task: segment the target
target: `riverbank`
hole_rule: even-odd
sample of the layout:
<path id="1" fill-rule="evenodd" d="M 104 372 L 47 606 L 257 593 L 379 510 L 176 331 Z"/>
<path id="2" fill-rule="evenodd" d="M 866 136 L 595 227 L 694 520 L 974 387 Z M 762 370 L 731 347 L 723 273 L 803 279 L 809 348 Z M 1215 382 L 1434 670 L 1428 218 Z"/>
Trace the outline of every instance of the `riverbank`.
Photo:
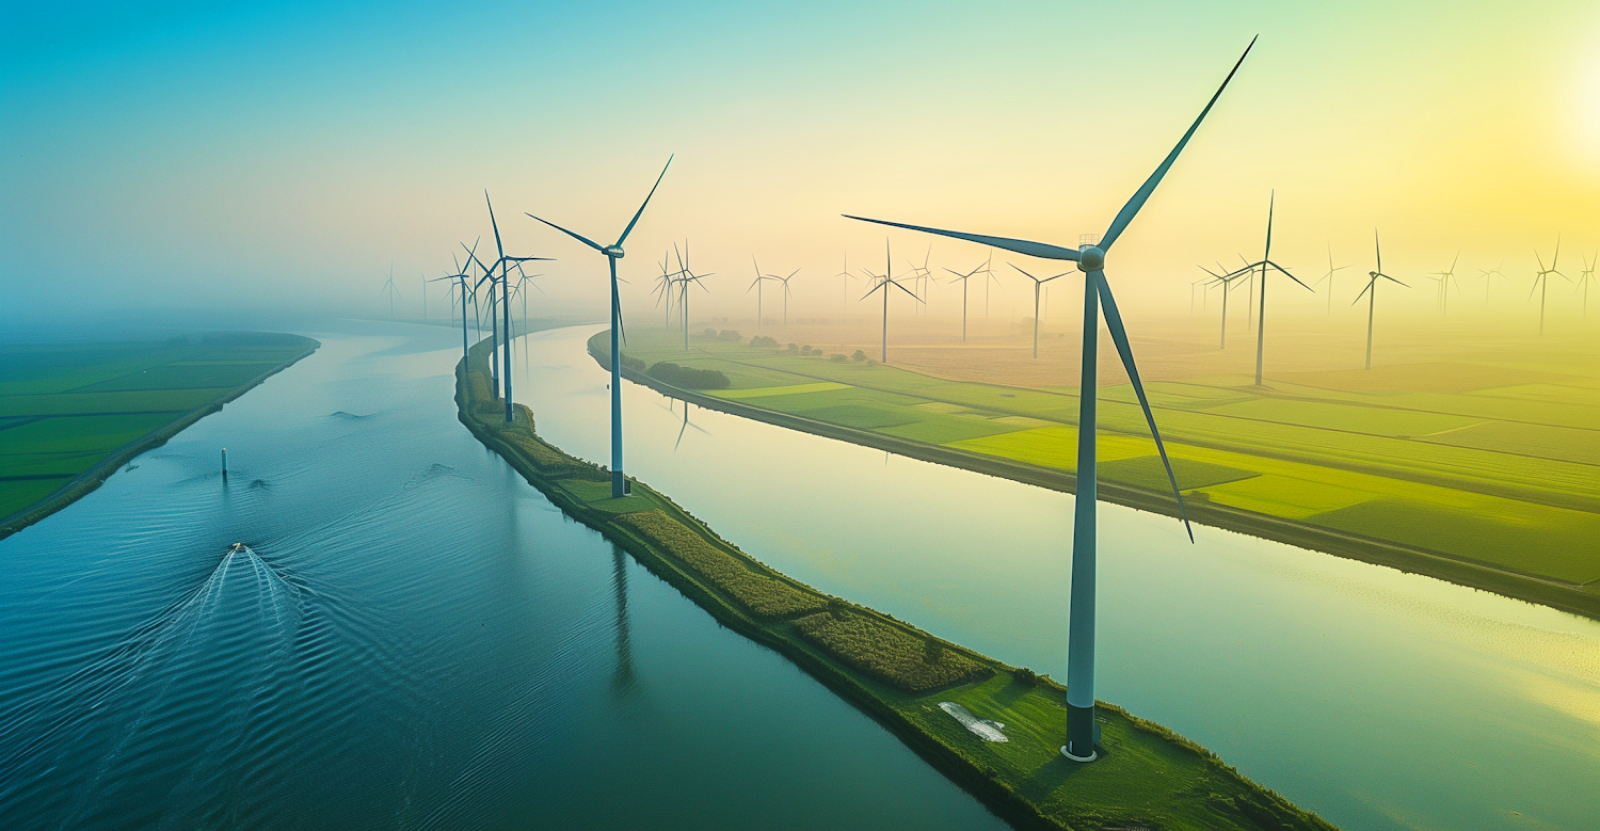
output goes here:
<path id="1" fill-rule="evenodd" d="M 536 434 L 529 410 L 519 406 L 515 423 L 506 426 L 486 380 L 486 346 L 473 348 L 470 365 L 458 366 L 458 412 L 463 423 L 565 512 L 602 533 L 732 629 L 781 653 L 887 727 L 929 762 L 1020 828 L 1155 827 L 1167 828 L 1331 828 L 1325 822 L 1239 775 L 1214 755 L 1162 728 L 1104 704 L 1101 713 L 1103 760 L 1078 766 L 1058 755 L 1065 721 L 1064 690 L 1051 680 L 949 643 L 886 615 L 825 594 L 770 569 L 721 538 L 665 496 L 636 481 L 631 497 L 610 499 L 607 472 L 546 443 Z M 1002 723 L 1008 742 L 985 742 L 941 708 L 942 703 L 959 704 L 977 718 Z"/>
<path id="2" fill-rule="evenodd" d="M 0 426 L 9 440 L 0 481 L 31 484 L 35 491 L 64 479 L 65 483 L 0 518 L 0 540 L 38 522 L 88 494 L 138 455 L 161 445 L 186 428 L 316 351 L 319 341 L 295 335 L 271 333 L 219 333 L 192 344 L 181 339 L 146 356 L 103 345 L 48 347 L 12 347 L 43 369 L 17 362 L 19 377 L 0 381 Z M 95 440 L 131 431 L 138 437 L 106 451 L 95 447 Z M 102 363 L 71 362 L 88 348 L 106 353 Z M 70 419 L 76 430 L 56 429 Z M 96 459 L 84 470 L 85 458 Z"/>
<path id="3" fill-rule="evenodd" d="M 1574 505 L 1539 504 L 1362 472 L 1308 464 L 1306 459 L 1261 450 L 1246 455 L 1233 437 L 1210 431 L 1213 445 L 1199 445 L 1181 429 L 1193 412 L 1165 408 L 1158 415 L 1192 519 L 1199 523 L 1439 579 L 1600 619 L 1600 579 L 1583 579 L 1596 562 L 1597 515 Z M 634 335 L 625 356 L 638 361 L 623 373 L 630 380 L 700 406 L 827 437 L 1069 493 L 1074 492 L 1075 391 L 1029 389 L 949 381 L 867 362 L 753 347 L 722 336 L 696 335 L 689 353 L 658 331 Z M 1111 429 L 1100 437 L 1102 500 L 1176 517 L 1176 507 L 1140 420 L 1126 434 Z M 666 382 L 646 371 L 658 360 L 726 373 L 732 380 L 727 390 L 688 390 Z M 1101 391 L 1108 412 L 1130 408 L 1120 387 Z M 1171 385 L 1151 386 L 1155 404 L 1173 406 Z M 1320 514 L 1294 507 L 1297 502 L 1325 500 Z M 590 342 L 590 354 L 601 355 L 607 347 L 599 335 Z M 1360 418 L 1361 409 L 1345 405 L 1342 417 Z M 1253 424 L 1277 438 L 1280 425 Z M 1582 487 L 1563 498 L 1583 499 Z M 1343 462 L 1360 468 L 1353 456 Z"/>

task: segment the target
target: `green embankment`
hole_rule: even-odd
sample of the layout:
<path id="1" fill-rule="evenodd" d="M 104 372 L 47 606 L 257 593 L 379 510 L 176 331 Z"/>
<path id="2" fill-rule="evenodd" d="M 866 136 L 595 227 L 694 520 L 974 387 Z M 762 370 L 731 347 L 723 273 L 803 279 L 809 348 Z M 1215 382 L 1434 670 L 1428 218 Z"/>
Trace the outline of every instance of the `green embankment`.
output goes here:
<path id="1" fill-rule="evenodd" d="M 568 455 L 537 437 L 529 409 L 519 405 L 513 424 L 503 422 L 503 405 L 491 398 L 484 345 L 472 348 L 470 365 L 458 365 L 457 400 L 461 421 L 565 512 L 602 533 L 729 627 L 784 655 L 887 727 L 927 760 L 1018 827 L 1049 829 L 1332 829 L 1329 824 L 1243 777 L 1207 750 L 1109 704 L 1099 705 L 1104 758 L 1090 765 L 1073 764 L 1058 753 L 1065 727 L 1065 690 L 1059 684 L 940 639 L 882 613 L 822 593 L 763 565 L 721 538 L 665 496 L 636 481 L 630 497 L 610 498 L 609 471 Z M 978 717 L 1002 723 L 1009 742 L 993 743 L 979 739 L 938 706 L 942 701 L 961 704 Z"/>
<path id="2" fill-rule="evenodd" d="M 0 539 L 37 521 L 90 492 L 128 460 L 157 445 L 317 348 L 317 341 L 295 335 L 264 333 L 217 333 L 193 342 L 183 337 L 161 342 L 25 345 L 0 348 Z"/>
<path id="3" fill-rule="evenodd" d="M 1600 618 L 1600 409 L 1600 376 L 1448 363 L 1351 372 L 1299 373 L 1259 388 L 1238 377 L 1151 383 L 1150 396 L 1192 518 L 1202 523 L 1435 577 Z M 688 352 L 667 332 L 633 333 L 625 357 L 647 363 L 663 361 L 725 373 L 729 390 L 687 391 L 632 372 L 628 378 L 705 406 L 789 427 L 1070 492 L 1075 487 L 1076 388 L 1029 389 L 940 379 L 888 366 L 755 347 L 724 337 L 695 337 Z M 1130 386 L 1101 388 L 1101 498 L 1143 509 L 1175 515 L 1176 507 Z M 590 351 L 602 354 L 606 344 L 591 340 Z"/>

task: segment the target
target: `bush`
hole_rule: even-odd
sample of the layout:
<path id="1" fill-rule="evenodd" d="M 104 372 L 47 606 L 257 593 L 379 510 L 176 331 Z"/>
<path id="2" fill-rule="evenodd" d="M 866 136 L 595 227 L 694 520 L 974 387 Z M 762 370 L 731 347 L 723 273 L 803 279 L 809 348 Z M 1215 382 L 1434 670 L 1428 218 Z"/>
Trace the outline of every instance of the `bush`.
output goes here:
<path id="1" fill-rule="evenodd" d="M 722 371 L 682 366 L 668 362 L 659 362 L 649 368 L 648 375 L 665 383 L 685 389 L 727 389 L 731 382 Z"/>
<path id="2" fill-rule="evenodd" d="M 750 342 L 751 347 L 761 347 L 778 348 L 779 344 L 776 339 L 769 336 L 753 336 Z"/>
<path id="3" fill-rule="evenodd" d="M 1025 668 L 1020 668 L 1013 673 L 1014 681 L 1022 686 L 1033 687 L 1038 683 L 1038 677 L 1031 669 Z"/>
<path id="4" fill-rule="evenodd" d="M 790 342 L 786 347 L 786 351 L 792 353 L 796 353 L 800 350 L 797 344 Z"/>
<path id="5" fill-rule="evenodd" d="M 827 603 L 823 596 L 800 589 L 789 583 L 757 572 L 735 556 L 713 545 L 703 537 L 659 510 L 622 514 L 615 521 L 631 528 L 662 547 L 671 555 L 734 598 L 741 605 L 762 617 L 778 617 L 824 609 Z"/>
<path id="6" fill-rule="evenodd" d="M 848 361 L 847 356 L 841 353 L 835 353 L 829 356 L 829 360 L 833 362 L 843 363 Z"/>
<path id="7" fill-rule="evenodd" d="M 738 331 L 729 329 L 723 329 L 718 335 L 719 338 L 736 342 L 742 341 L 742 337 Z"/>
<path id="8" fill-rule="evenodd" d="M 830 605 L 829 611 L 798 618 L 794 624 L 805 638 L 849 665 L 877 679 L 908 692 L 921 692 L 983 677 L 990 671 L 965 654 L 947 648 L 935 639 L 914 634 L 877 616 L 834 608 Z"/>
<path id="9" fill-rule="evenodd" d="M 867 357 L 862 350 L 858 349 L 851 355 L 851 360 L 855 362 L 863 362 L 867 360 Z"/>
<path id="10" fill-rule="evenodd" d="M 812 352 L 812 348 L 809 344 L 801 347 L 800 354 L 805 355 L 810 355 Z"/>
<path id="11" fill-rule="evenodd" d="M 703 330 L 703 335 L 707 337 L 716 337 L 718 332 L 714 329 L 709 327 Z"/>

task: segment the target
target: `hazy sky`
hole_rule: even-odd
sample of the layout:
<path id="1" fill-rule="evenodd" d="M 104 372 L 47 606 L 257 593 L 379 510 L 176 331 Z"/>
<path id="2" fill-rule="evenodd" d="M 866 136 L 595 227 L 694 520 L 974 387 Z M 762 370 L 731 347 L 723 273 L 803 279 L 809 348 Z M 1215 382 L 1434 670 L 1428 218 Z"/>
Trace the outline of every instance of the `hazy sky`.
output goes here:
<path id="1" fill-rule="evenodd" d="M 1269 190 L 1278 189 L 1275 259 L 1319 278 L 1328 255 L 1370 269 L 1372 228 L 1382 228 L 1387 270 L 1399 276 L 1444 267 L 1460 247 L 1467 275 L 1503 260 L 1525 287 L 1535 245 L 1548 250 L 1564 232 L 1563 262 L 1600 247 L 1600 4 L 1573 2 L 1114 3 L 746 2 L 478 4 L 466 12 L 424 3 L 8 3 L 0 18 L 0 314 L 11 320 L 46 309 L 166 306 L 219 309 L 319 303 L 337 311 L 379 311 L 378 288 L 392 259 L 413 316 L 419 276 L 443 274 L 456 241 L 489 234 L 482 189 L 490 190 L 512 251 L 558 257 L 544 282 L 557 309 L 604 303 L 603 259 L 522 216 L 530 210 L 607 241 L 620 230 L 671 152 L 678 157 L 628 249 L 625 293 L 640 306 L 664 246 L 687 236 L 716 293 L 701 308 L 745 314 L 752 253 L 772 272 L 806 268 L 795 285 L 797 313 L 839 313 L 839 261 L 881 264 L 884 233 L 840 218 L 841 211 L 1075 244 L 1080 233 L 1100 231 L 1191 121 L 1254 33 L 1261 42 L 1166 182 L 1120 243 L 1107 270 L 1131 312 L 1185 307 L 1196 264 L 1258 251 Z M 932 264 L 969 267 L 983 252 L 961 243 L 935 243 Z M 927 240 L 897 233 L 897 259 L 925 250 Z"/>

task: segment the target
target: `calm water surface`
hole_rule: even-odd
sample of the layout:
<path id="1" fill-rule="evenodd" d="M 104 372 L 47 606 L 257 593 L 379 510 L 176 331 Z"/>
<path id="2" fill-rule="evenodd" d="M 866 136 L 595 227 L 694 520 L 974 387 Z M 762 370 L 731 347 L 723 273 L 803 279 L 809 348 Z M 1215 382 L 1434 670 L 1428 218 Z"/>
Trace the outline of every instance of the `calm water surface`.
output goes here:
<path id="1" fill-rule="evenodd" d="M 0 545 L 0 829 L 213 828 L 1002 828 L 1002 824 L 868 719 L 777 656 L 729 632 L 589 530 L 566 519 L 456 422 L 451 396 L 459 336 L 445 328 L 350 324 L 318 336 L 323 349 L 137 461 L 90 496 Z M 233 476 L 222 482 L 216 455 L 229 448 Z"/>
<path id="2" fill-rule="evenodd" d="M 1173 520 L 1107 504 L 1101 507 L 1100 695 L 1209 746 L 1250 776 L 1348 829 L 1600 829 L 1600 623 L 1495 595 L 1214 529 L 1197 528 L 1193 547 Z M 1072 496 L 883 453 L 697 408 L 629 383 L 624 389 L 627 471 L 664 491 L 758 558 L 822 589 L 877 607 L 988 654 L 1064 678 Z M 520 394 L 533 400 L 541 433 L 572 453 L 608 463 L 607 377 L 583 351 L 590 328 L 544 332 L 526 339 Z"/>

